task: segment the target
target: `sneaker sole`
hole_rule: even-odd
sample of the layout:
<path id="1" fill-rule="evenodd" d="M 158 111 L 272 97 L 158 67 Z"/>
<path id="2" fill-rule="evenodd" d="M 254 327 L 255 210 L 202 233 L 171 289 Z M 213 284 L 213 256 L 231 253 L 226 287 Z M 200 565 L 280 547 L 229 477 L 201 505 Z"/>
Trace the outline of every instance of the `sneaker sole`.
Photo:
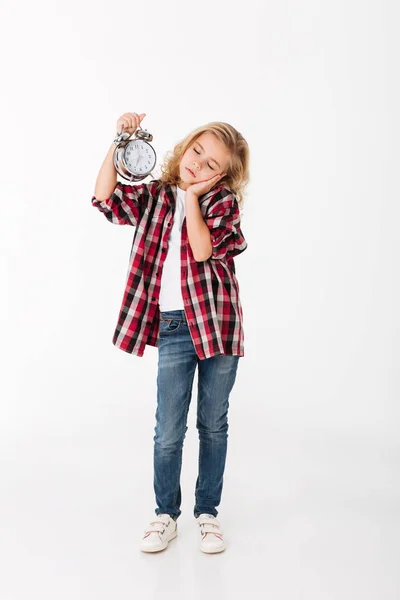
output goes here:
<path id="1" fill-rule="evenodd" d="M 164 543 L 162 543 L 158 546 L 146 547 L 147 546 L 141 544 L 140 546 L 140 550 L 144 552 L 156 552 L 164 550 L 168 546 L 169 542 L 177 537 L 177 530 L 175 530 L 170 536 L 170 537 L 166 539 Z"/>

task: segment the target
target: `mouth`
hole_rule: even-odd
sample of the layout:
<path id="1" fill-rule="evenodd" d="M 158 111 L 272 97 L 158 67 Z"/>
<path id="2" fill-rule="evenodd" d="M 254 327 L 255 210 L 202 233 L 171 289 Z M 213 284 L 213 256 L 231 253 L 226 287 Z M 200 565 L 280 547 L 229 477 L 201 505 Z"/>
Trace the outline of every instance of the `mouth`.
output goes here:
<path id="1" fill-rule="evenodd" d="M 189 172 L 194 178 L 196 177 L 193 171 L 192 171 L 188 168 L 186 166 L 186 168 Z"/>

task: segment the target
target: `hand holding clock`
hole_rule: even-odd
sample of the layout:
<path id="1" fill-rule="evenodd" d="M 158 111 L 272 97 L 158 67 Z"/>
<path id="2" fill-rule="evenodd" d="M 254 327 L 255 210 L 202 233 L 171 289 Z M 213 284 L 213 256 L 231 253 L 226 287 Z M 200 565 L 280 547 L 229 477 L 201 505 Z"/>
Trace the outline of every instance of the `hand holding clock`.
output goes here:
<path id="1" fill-rule="evenodd" d="M 146 113 L 141 113 L 140 116 L 134 112 L 124 113 L 117 121 L 117 133 L 120 133 L 122 130 L 122 126 L 124 127 L 123 132 L 132 135 L 138 128 L 141 122 L 146 115 Z"/>
<path id="2" fill-rule="evenodd" d="M 117 135 L 113 142 L 115 146 L 113 157 L 114 167 L 119 175 L 131 182 L 136 182 L 141 181 L 149 175 L 151 175 L 157 160 L 155 149 L 150 143 L 153 139 L 152 135 L 148 130 L 141 127 L 141 122 L 146 115 L 146 113 L 139 114 L 134 112 L 129 112 L 124 114 L 117 120 Z"/>

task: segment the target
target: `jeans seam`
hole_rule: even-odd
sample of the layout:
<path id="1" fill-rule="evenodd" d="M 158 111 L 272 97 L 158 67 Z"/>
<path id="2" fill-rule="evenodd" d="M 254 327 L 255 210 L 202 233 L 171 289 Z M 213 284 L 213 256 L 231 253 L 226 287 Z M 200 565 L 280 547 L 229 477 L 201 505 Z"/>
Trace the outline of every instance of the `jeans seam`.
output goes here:
<path id="1" fill-rule="evenodd" d="M 185 421 L 185 428 L 187 421 L 190 404 L 189 401 L 192 393 L 192 388 L 194 377 L 195 372 L 197 364 L 196 364 L 194 369 L 191 375 L 191 379 L 188 388 L 188 392 L 186 400 L 186 410 L 184 419 Z M 185 435 L 187 430 L 185 429 L 181 448 L 179 465 L 177 470 L 179 474 L 182 466 L 183 444 Z M 179 487 L 180 482 L 179 477 L 173 499 L 174 508 L 176 506 L 177 499 L 178 495 Z"/>

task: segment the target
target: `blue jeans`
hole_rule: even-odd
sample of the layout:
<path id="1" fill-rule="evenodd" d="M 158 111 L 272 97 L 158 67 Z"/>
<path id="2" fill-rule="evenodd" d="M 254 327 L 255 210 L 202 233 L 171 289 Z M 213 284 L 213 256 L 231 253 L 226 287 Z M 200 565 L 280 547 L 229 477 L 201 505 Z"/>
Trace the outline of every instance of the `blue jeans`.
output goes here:
<path id="1" fill-rule="evenodd" d="M 196 366 L 198 365 L 197 427 L 199 436 L 199 468 L 195 491 L 194 517 L 204 512 L 217 516 L 216 506 L 220 505 L 227 449 L 229 395 L 234 384 L 240 356 L 220 355 L 200 360 L 196 353 L 187 324 L 185 310 L 172 310 L 160 313 L 160 322 L 158 354 L 157 398 L 156 423 L 154 441 L 154 489 L 157 506 L 154 512 L 158 515 L 164 513 L 170 514 L 176 521 L 181 513 L 181 490 L 180 481 L 183 444 L 187 429 L 187 418 L 191 399 L 192 387 Z"/>

